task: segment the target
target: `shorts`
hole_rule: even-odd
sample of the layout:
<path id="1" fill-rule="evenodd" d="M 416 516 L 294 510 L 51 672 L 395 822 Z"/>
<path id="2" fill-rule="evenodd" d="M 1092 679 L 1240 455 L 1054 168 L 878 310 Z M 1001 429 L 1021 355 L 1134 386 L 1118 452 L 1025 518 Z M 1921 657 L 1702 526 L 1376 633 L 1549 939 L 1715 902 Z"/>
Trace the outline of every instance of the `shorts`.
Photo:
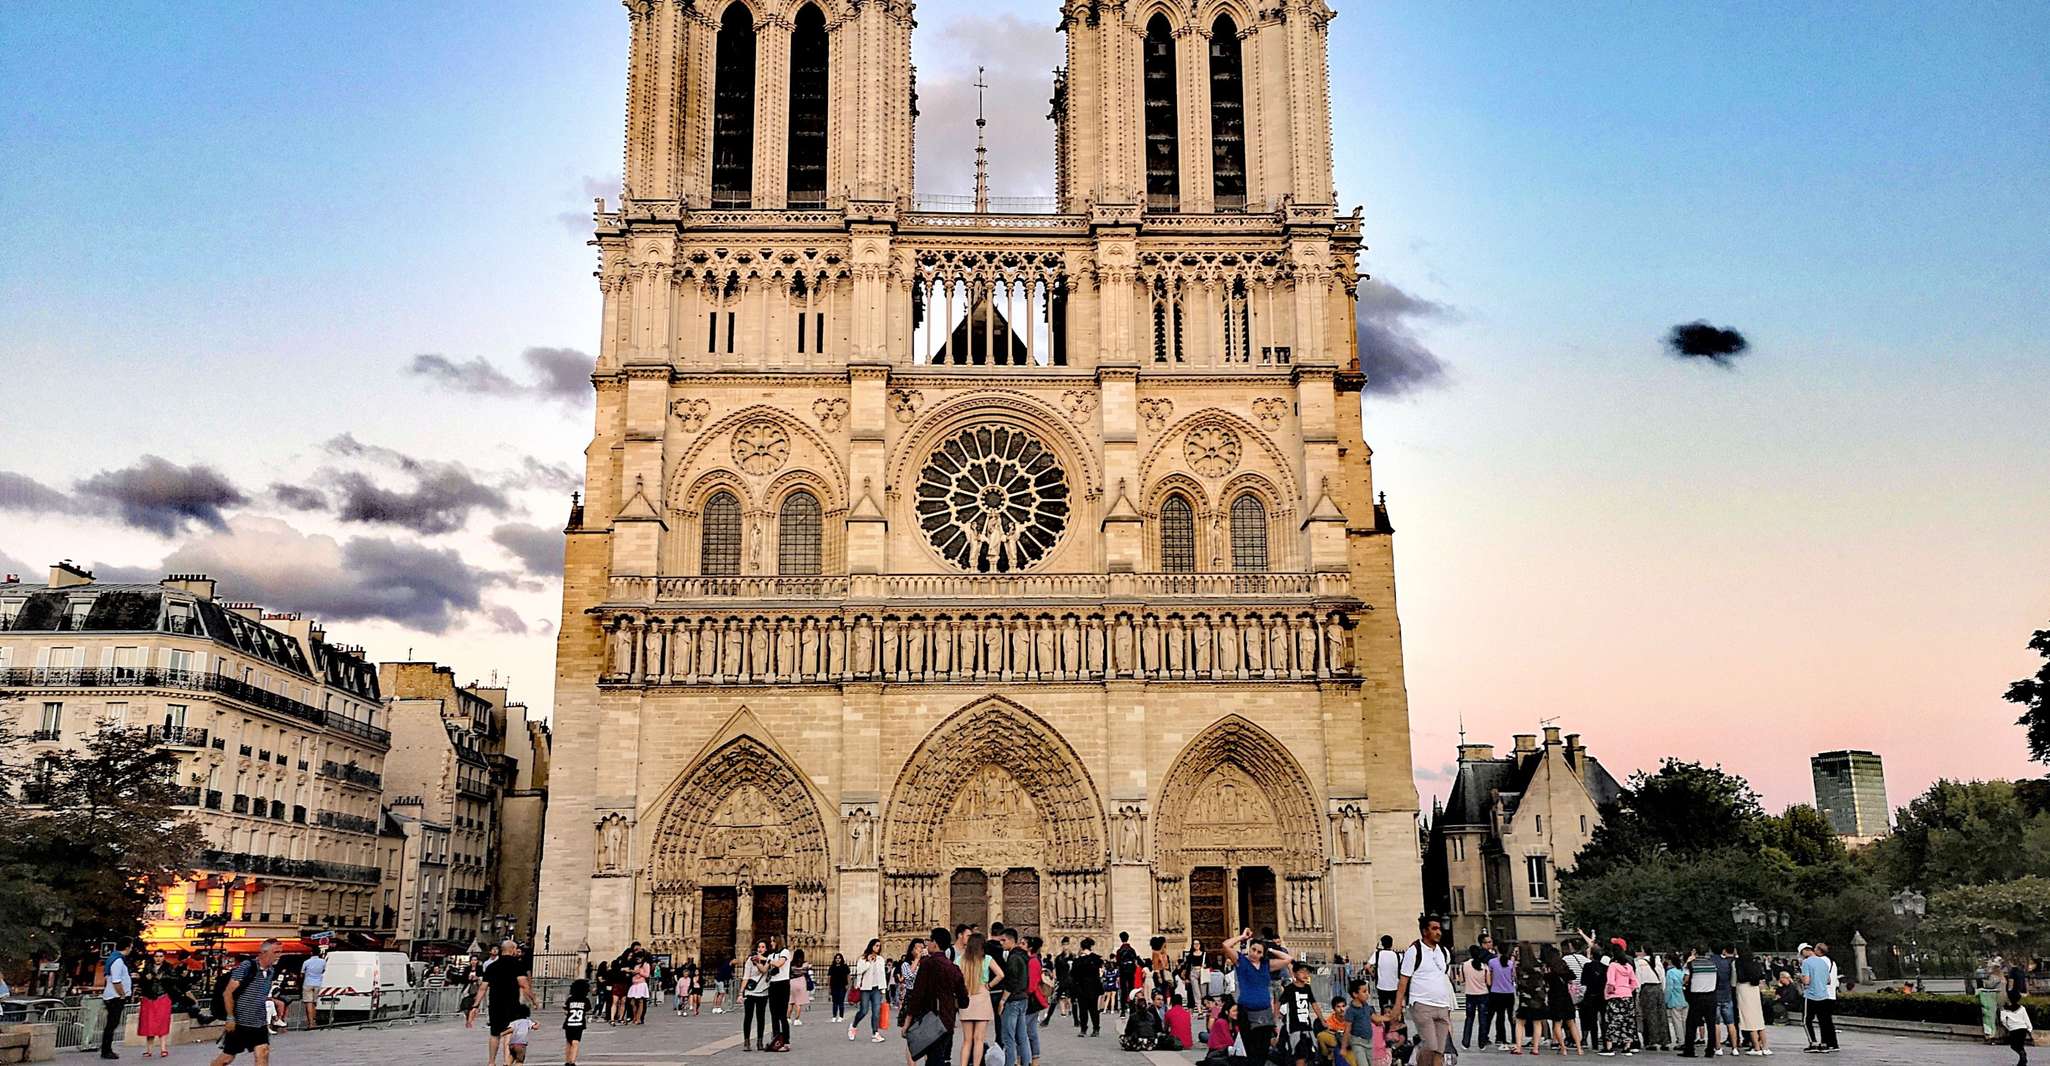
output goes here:
<path id="1" fill-rule="evenodd" d="M 1718 997 L 1716 1005 L 1717 1018 L 1723 1023 L 1734 1025 L 1737 1021 L 1737 1014 L 1734 998 L 1726 998 Z"/>
<path id="2" fill-rule="evenodd" d="M 501 1016 L 494 1011 L 488 1020 L 487 1030 L 492 1037 L 505 1036 L 510 1030 L 512 1023 L 516 1020 L 516 1016 L 509 1012 L 505 1015 Z"/>
<path id="3" fill-rule="evenodd" d="M 221 1052 L 230 1056 L 253 1051 L 270 1043 L 270 1033 L 265 1025 L 245 1025 L 237 1022 L 236 1028 L 223 1033 L 219 1046 Z"/>
<path id="4" fill-rule="evenodd" d="M 322 986 L 317 984 L 303 986 L 301 996 L 301 1000 L 309 1002 L 316 1001 L 321 994 Z"/>
<path id="5" fill-rule="evenodd" d="M 583 1039 L 585 1029 L 581 1026 L 566 1026 L 564 1028 L 564 1037 L 566 1042 L 575 1042 Z"/>

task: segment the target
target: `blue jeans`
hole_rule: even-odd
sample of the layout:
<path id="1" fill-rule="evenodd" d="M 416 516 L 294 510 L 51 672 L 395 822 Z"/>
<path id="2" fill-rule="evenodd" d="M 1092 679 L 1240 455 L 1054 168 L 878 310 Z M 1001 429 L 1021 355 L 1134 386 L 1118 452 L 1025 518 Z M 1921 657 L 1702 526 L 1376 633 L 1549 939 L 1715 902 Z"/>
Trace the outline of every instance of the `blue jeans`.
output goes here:
<path id="1" fill-rule="evenodd" d="M 869 1020 L 872 1034 L 878 1031 L 881 1012 L 882 989 L 862 989 L 859 994 L 859 1005 L 850 1025 L 850 1029 L 857 1028 L 865 1015 Z"/>
<path id="2" fill-rule="evenodd" d="M 1028 1058 L 1023 1052 L 1030 1047 L 1034 1035 L 1023 996 L 1007 1000 L 1003 1007 L 997 1030 L 997 1040 L 1014 1062 Z"/>
<path id="3" fill-rule="evenodd" d="M 1022 1028 L 1027 1035 L 1030 1047 L 1030 1054 L 1023 1057 L 1027 1060 L 1035 1060 L 1039 1058 L 1041 1051 L 1039 1030 L 1041 1026 L 1035 1023 L 1034 1014 L 1028 1010 L 1023 1020 Z M 1020 1061 L 1019 1066 L 1029 1066 L 1029 1062 Z"/>

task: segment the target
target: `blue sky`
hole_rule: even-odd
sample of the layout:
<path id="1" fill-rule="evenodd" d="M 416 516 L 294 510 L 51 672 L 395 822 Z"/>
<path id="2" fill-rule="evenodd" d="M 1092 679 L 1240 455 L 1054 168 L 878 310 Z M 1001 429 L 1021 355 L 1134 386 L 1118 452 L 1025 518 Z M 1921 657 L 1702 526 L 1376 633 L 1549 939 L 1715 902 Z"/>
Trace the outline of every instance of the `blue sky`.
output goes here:
<path id="1" fill-rule="evenodd" d="M 2050 623 L 2049 355 L 2042 306 L 2050 281 L 2050 9 L 2040 4 L 1638 4 L 1342 4 L 1330 36 L 1340 199 L 1366 206 L 1367 270 L 1417 301 L 1400 321 L 1446 364 L 1444 379 L 1367 403 L 1377 476 L 1394 509 L 1420 784 L 1438 790 L 1457 723 L 1497 743 L 1555 716 L 1620 769 L 1678 752 L 1719 758 L 1782 803 L 1808 798 L 1805 753 L 1845 745 L 1881 750 L 1901 802 L 1935 776 L 2025 773 L 2004 684 L 2028 671 L 2027 631 Z M 530 388 L 525 349 L 593 349 L 598 308 L 587 209 L 618 180 L 626 18 L 617 3 L 79 5 L 14 0 L 0 14 L 0 286 L 0 468 L 59 491 L 148 455 L 216 468 L 242 497 L 163 536 L 79 503 L 53 513 L 0 509 L 0 565 L 22 569 L 64 554 L 118 568 L 234 558 L 236 546 L 363 580 L 362 562 L 410 551 L 438 566 L 443 612 L 387 608 L 372 588 L 332 601 L 341 638 L 448 660 L 466 677 L 501 670 L 532 703 L 547 705 L 555 587 L 509 544 L 563 519 L 561 469 L 580 469 L 589 405 Z M 1052 166 L 1043 100 L 1061 49 L 1052 4 L 926 2 L 919 8 L 920 180 L 925 192 L 967 192 L 974 65 L 990 66 L 995 191 L 1045 194 Z M 430 532 L 291 509 L 268 485 L 343 486 L 352 472 L 404 488 L 401 457 L 457 465 L 482 489 L 455 528 Z M 1745 331 L 1755 347 L 1731 369 L 1679 363 L 1659 351 L 1667 327 L 1701 317 Z M 405 369 L 422 352 L 502 367 L 500 395 L 464 399 Z M 250 575 L 265 590 L 296 589 L 276 570 Z"/>

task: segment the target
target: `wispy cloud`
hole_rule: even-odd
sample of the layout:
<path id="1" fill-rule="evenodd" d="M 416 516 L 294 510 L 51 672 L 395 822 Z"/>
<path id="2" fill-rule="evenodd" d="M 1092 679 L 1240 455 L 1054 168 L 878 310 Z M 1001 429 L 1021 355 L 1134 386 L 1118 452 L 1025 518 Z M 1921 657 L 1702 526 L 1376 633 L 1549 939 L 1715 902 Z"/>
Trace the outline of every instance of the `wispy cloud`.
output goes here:
<path id="1" fill-rule="evenodd" d="M 561 531 L 524 523 L 508 523 L 496 527 L 492 534 L 492 540 L 520 561 L 529 573 L 542 577 L 559 577 L 562 572 L 564 557 L 564 536 Z"/>
<path id="2" fill-rule="evenodd" d="M 1357 332 L 1360 368 L 1366 376 L 1366 392 L 1382 395 L 1400 395 L 1444 384 L 1448 375 L 1447 364 L 1416 333 L 1416 322 L 1444 318 L 1453 313 L 1446 305 L 1413 295 L 1385 281 L 1369 278 L 1358 285 Z"/>
<path id="3" fill-rule="evenodd" d="M 496 365 L 480 357 L 460 361 L 434 352 L 415 355 L 405 370 L 409 375 L 420 377 L 448 390 L 478 396 L 542 399 L 577 406 L 589 401 L 592 394 L 590 377 L 596 359 L 574 348 L 529 347 L 520 354 L 530 380 L 521 383 Z"/>

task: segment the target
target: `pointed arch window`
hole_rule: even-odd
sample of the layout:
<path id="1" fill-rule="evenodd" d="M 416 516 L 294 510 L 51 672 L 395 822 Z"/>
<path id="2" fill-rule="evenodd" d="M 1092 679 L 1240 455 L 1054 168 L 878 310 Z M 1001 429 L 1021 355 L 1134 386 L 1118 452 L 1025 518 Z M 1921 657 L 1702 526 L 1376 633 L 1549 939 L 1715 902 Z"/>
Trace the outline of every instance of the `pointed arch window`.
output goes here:
<path id="1" fill-rule="evenodd" d="M 755 91 L 756 41 L 752 16 L 746 4 L 734 2 L 725 9 L 716 43 L 713 127 L 712 194 L 714 206 L 744 208 L 752 206 L 753 133 L 755 125 Z"/>
<path id="2" fill-rule="evenodd" d="M 791 44 L 786 189 L 790 208 L 821 208 L 825 206 L 828 120 L 827 98 L 829 47 L 824 16 L 818 6 L 808 3 L 797 13 Z"/>
<path id="3" fill-rule="evenodd" d="M 1237 27 L 1230 15 L 1220 15 L 1213 25 L 1209 48 L 1213 190 L 1215 206 L 1218 211 L 1243 211 L 1246 205 L 1246 167 L 1242 51 Z"/>
<path id="4" fill-rule="evenodd" d="M 814 576 L 821 571 L 821 509 L 817 498 L 811 492 L 799 490 L 786 497 L 779 511 L 778 532 L 778 572 L 783 575 Z"/>
<path id="5" fill-rule="evenodd" d="M 1175 67 L 1175 36 L 1164 14 L 1155 14 L 1148 24 L 1143 49 L 1144 119 L 1146 178 L 1149 210 L 1173 211 L 1178 209 L 1179 190 L 1178 106 Z"/>
<path id="6" fill-rule="evenodd" d="M 1263 502 L 1252 493 L 1244 493 L 1234 500 L 1230 509 L 1230 527 L 1233 570 L 1241 572 L 1265 572 L 1269 569 L 1267 514 Z"/>
<path id="7" fill-rule="evenodd" d="M 1172 495 L 1163 503 L 1160 516 L 1161 571 L 1173 573 L 1191 573 L 1195 571 L 1195 526 L 1193 510 L 1187 499 L 1179 495 Z"/>
<path id="8" fill-rule="evenodd" d="M 708 499 L 703 510 L 701 540 L 701 574 L 709 576 L 734 576 L 740 573 L 741 515 L 739 501 L 733 493 L 721 490 Z"/>

